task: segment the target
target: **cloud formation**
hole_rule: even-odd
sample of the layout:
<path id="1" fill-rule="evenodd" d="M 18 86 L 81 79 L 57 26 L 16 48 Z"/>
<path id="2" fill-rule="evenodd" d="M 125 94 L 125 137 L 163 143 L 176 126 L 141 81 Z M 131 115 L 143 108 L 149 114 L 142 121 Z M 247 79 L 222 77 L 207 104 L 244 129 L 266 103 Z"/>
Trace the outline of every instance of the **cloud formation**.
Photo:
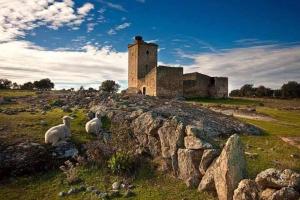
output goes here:
<path id="1" fill-rule="evenodd" d="M 115 27 L 110 29 L 107 33 L 109 34 L 107 35 L 113 35 L 117 34 L 118 31 L 125 29 L 129 27 L 130 27 L 131 23 L 127 22 L 125 22 L 121 24 L 116 26 Z"/>
<path id="2" fill-rule="evenodd" d="M 52 29 L 57 29 L 62 26 L 66 25 L 71 26 L 77 26 L 82 23 L 84 18 L 90 10 L 94 8 L 93 4 L 89 3 L 85 4 L 76 11 L 74 7 L 74 0 L 65 0 L 61 1 L 53 0 L 10 0 L 8 1 L 0 1 L 0 42 L 11 41 L 19 37 L 24 37 L 27 31 L 45 25 Z"/>
<path id="3" fill-rule="evenodd" d="M 127 81 L 127 52 L 117 52 L 108 47 L 97 48 L 97 47 L 90 45 L 84 46 L 81 51 L 76 51 L 56 50 L 50 51 L 26 41 L 13 41 L 0 44 L 0 74 L 9 79 L 21 83 L 28 81 L 37 80 L 48 77 L 55 82 L 57 88 L 70 87 L 78 87 L 83 84 L 86 87 L 98 87 L 103 80 L 110 79 L 121 81 Z"/>
<path id="4" fill-rule="evenodd" d="M 184 66 L 185 72 L 189 72 L 198 71 L 198 72 L 214 76 L 229 76 L 229 85 L 230 89 L 240 88 L 243 84 L 250 83 L 257 85 L 264 85 L 268 87 L 277 88 L 289 80 L 300 81 L 300 45 L 263 45 L 261 46 L 256 46 L 221 50 L 217 53 L 209 53 L 188 55 L 183 53 L 180 55 L 183 57 L 193 59 L 193 65 Z"/>

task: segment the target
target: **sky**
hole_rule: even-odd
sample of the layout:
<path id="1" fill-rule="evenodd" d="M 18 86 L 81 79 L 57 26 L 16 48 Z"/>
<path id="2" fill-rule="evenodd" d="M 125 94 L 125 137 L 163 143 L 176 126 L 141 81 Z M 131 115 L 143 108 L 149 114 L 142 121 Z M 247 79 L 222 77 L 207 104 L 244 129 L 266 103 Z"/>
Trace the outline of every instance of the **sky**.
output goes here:
<path id="1" fill-rule="evenodd" d="M 102 81 L 109 79 L 116 80 L 123 88 L 127 88 L 127 45 L 133 42 L 134 35 L 142 35 L 145 41 L 157 43 L 159 47 L 159 64 L 183 67 L 185 73 L 197 71 L 211 76 L 229 76 L 229 90 L 239 88 L 244 84 L 264 85 L 273 88 L 279 88 L 282 84 L 292 80 L 300 82 L 300 0 L 175 0 L 55 0 L 0 0 L 0 78 L 6 78 L 19 83 L 49 78 L 54 82 L 57 89 L 74 87 L 78 88 L 82 85 L 86 88 L 91 87 L 98 88 Z"/>

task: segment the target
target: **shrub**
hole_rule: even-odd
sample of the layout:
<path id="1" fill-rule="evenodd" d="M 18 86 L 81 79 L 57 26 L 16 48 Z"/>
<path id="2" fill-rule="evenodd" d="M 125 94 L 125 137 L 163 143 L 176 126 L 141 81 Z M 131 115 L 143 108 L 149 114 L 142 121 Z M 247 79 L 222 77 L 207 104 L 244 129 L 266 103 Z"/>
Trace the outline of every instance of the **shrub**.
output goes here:
<path id="1" fill-rule="evenodd" d="M 66 179 L 69 184 L 73 184 L 78 182 L 80 180 L 78 176 L 78 171 L 76 167 L 71 161 L 68 160 L 64 162 L 65 165 L 60 166 L 60 171 L 61 169 L 66 176 Z"/>
<path id="2" fill-rule="evenodd" d="M 86 144 L 85 143 L 86 154 L 87 160 L 90 162 L 101 165 L 101 164 L 106 163 L 106 162 L 115 152 L 115 150 L 111 147 L 104 144 L 99 141 L 92 141 Z"/>
<path id="3" fill-rule="evenodd" d="M 134 163 L 132 158 L 128 153 L 124 152 L 116 152 L 110 159 L 108 162 L 108 166 L 113 173 L 118 174 L 125 174 L 131 172 L 134 166 Z"/>
<path id="4" fill-rule="evenodd" d="M 58 99 L 57 100 L 53 100 L 50 102 L 50 106 L 55 106 L 60 107 L 64 105 L 64 102 L 62 100 Z"/>

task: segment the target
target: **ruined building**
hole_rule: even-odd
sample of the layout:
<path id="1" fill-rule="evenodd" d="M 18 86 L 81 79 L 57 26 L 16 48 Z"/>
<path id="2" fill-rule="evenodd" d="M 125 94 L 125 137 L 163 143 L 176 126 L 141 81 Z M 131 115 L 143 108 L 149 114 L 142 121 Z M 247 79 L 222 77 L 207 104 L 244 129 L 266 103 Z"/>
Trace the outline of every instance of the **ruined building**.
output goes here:
<path id="1" fill-rule="evenodd" d="M 135 39 L 134 44 L 128 44 L 128 92 L 139 92 L 149 96 L 170 97 L 178 97 L 182 96 L 190 98 L 195 97 L 206 97 L 223 98 L 228 96 L 228 77 L 211 77 L 197 72 L 184 74 L 182 67 L 157 66 L 157 52 L 158 46 L 157 44 L 144 42 L 141 36 L 136 36 Z"/>

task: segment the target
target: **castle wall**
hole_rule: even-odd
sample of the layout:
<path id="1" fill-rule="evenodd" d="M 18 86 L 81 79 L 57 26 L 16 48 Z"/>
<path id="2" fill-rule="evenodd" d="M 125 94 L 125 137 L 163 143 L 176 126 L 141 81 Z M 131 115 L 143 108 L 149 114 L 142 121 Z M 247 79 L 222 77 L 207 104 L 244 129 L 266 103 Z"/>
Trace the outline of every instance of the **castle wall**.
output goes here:
<path id="1" fill-rule="evenodd" d="M 138 74 L 138 67 L 137 69 L 138 63 L 138 49 L 137 45 L 133 45 L 129 47 L 128 48 L 128 87 L 131 88 L 136 88 L 138 83 L 138 78 L 137 72 Z"/>
<path id="2" fill-rule="evenodd" d="M 214 79 L 214 85 L 210 90 L 210 96 L 214 97 L 215 98 L 227 98 L 228 96 L 228 78 L 226 77 L 213 77 Z"/>
<path id="3" fill-rule="evenodd" d="M 210 83 L 210 77 L 206 75 L 198 73 L 190 73 L 188 74 L 184 74 L 183 77 L 183 91 L 184 97 L 190 98 L 197 97 L 208 97 L 209 95 L 209 90 L 208 90 Z"/>
<path id="4" fill-rule="evenodd" d="M 176 97 L 183 96 L 183 68 L 181 67 L 173 67 L 159 66 L 155 69 L 157 70 L 156 79 L 156 96 L 163 97 Z"/>
<path id="5" fill-rule="evenodd" d="M 143 79 L 139 79 L 138 84 L 138 88 L 141 92 L 145 91 L 145 95 L 154 96 L 156 96 L 156 82 L 157 84 L 156 78 L 157 68 L 153 68 Z M 144 88 L 146 89 L 143 89 Z"/>

